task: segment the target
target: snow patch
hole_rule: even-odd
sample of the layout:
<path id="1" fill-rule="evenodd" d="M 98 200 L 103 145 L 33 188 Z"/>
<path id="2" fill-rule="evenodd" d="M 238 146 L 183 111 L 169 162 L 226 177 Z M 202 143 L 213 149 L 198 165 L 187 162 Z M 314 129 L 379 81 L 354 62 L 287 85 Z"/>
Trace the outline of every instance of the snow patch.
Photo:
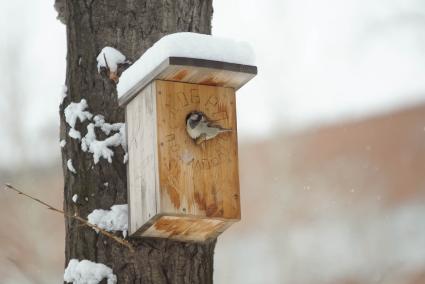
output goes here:
<path id="1" fill-rule="evenodd" d="M 122 204 L 120 205 L 113 205 L 110 210 L 96 209 L 87 216 L 89 223 L 93 224 L 107 231 L 123 231 L 123 235 L 126 236 L 128 228 L 128 204 Z"/>
<path id="2" fill-rule="evenodd" d="M 107 68 L 112 72 L 116 72 L 117 70 L 118 65 L 120 64 L 127 63 L 126 58 L 121 52 L 114 48 L 108 46 L 103 48 L 97 57 L 97 67 L 99 72 L 102 67 Z M 105 59 L 106 57 L 106 61 L 105 63 Z"/>
<path id="3" fill-rule="evenodd" d="M 100 127 L 103 132 L 107 135 L 109 135 L 111 131 L 120 131 L 123 126 L 124 128 L 125 124 L 123 123 L 116 123 L 112 124 L 105 122 L 104 116 L 100 115 L 96 115 L 93 119 L 94 122 L 96 127 Z"/>
<path id="4" fill-rule="evenodd" d="M 67 164 L 67 166 L 68 170 L 75 174 L 77 173 L 72 163 L 72 159 L 68 159 Z"/>
<path id="5" fill-rule="evenodd" d="M 66 85 L 63 85 L 62 88 L 60 95 L 61 95 L 60 98 L 60 104 L 64 103 L 63 102 L 63 101 L 67 95 L 67 93 L 68 89 Z"/>
<path id="6" fill-rule="evenodd" d="M 165 36 L 158 41 L 149 49 L 131 66 L 122 74 L 117 87 L 119 97 L 128 91 L 142 78 L 151 72 L 163 61 L 169 57 L 182 57 L 195 58 L 249 65 L 255 65 L 255 59 L 254 52 L 248 43 L 244 42 L 239 42 L 234 40 L 196 33 L 185 32 L 183 33 L 176 33 Z"/>
<path id="7" fill-rule="evenodd" d="M 66 144 L 66 143 L 65 139 L 60 140 L 60 143 L 59 144 L 62 149 Z"/>
<path id="8" fill-rule="evenodd" d="M 72 197 L 72 201 L 75 203 L 76 203 L 78 199 L 78 195 L 76 194 L 75 193 Z"/>
<path id="9" fill-rule="evenodd" d="M 64 111 L 65 117 L 66 122 L 71 126 L 71 128 L 68 133 L 71 138 L 76 139 L 81 139 L 81 133 L 74 128 L 77 120 L 78 119 L 82 122 L 86 120 L 90 120 L 92 118 L 92 114 L 89 112 L 84 110 L 89 107 L 85 99 L 82 99 L 79 103 L 75 103 L 71 102 L 65 109 Z"/>
<path id="10" fill-rule="evenodd" d="M 126 151 L 127 146 L 126 144 L 125 127 L 125 123 L 117 123 L 113 124 L 105 123 L 103 119 L 102 120 L 98 119 L 99 120 L 95 120 L 95 124 L 91 123 L 87 126 L 87 132 L 86 136 L 82 140 L 81 147 L 84 152 L 89 152 L 93 154 L 94 163 L 97 164 L 101 157 L 105 159 L 111 164 L 114 153 L 109 147 L 115 147 L 120 146 Z M 116 133 L 102 141 L 96 139 L 95 129 L 96 126 L 101 128 L 104 133 L 108 135 L 112 131 L 120 131 Z"/>
<path id="11" fill-rule="evenodd" d="M 75 139 L 80 140 L 81 138 L 81 133 L 73 128 L 72 127 L 69 131 L 68 135 L 72 138 Z"/>
<path id="12" fill-rule="evenodd" d="M 65 269 L 64 276 L 64 281 L 68 283 L 81 284 L 95 284 L 100 283 L 103 279 L 107 279 L 107 284 L 113 284 L 117 283 L 117 278 L 115 274 L 113 274 L 113 270 L 104 264 L 92 262 L 88 260 L 83 260 L 79 261 L 76 259 L 71 259 L 68 264 L 67 268 Z"/>
<path id="13" fill-rule="evenodd" d="M 83 123 L 86 119 L 90 120 L 92 118 L 92 114 L 89 112 L 84 110 L 89 107 L 85 99 L 80 99 L 82 100 L 78 103 L 71 102 L 65 109 L 64 111 L 66 122 L 72 127 L 70 128 L 75 128 L 75 124 L 78 118 Z"/>
<path id="14" fill-rule="evenodd" d="M 87 101 L 83 99 L 78 103 L 70 103 L 64 110 L 66 122 L 70 125 L 69 135 L 71 138 L 81 140 L 81 149 L 85 152 L 89 152 L 93 154 L 94 163 L 97 164 L 101 157 L 105 159 L 110 163 L 112 163 L 112 158 L 115 152 L 109 148 L 121 146 L 125 152 L 127 151 L 126 132 L 125 123 L 107 123 L 103 115 L 97 115 L 93 116 L 90 112 L 86 111 L 88 107 Z M 78 119 L 82 122 L 86 120 L 90 120 L 93 118 L 93 123 L 89 123 L 87 126 L 87 134 L 82 138 L 81 132 L 74 128 Z M 95 127 L 100 128 L 104 134 L 110 136 L 103 140 L 97 140 L 95 131 Z M 124 163 L 126 163 L 126 155 L 124 155 Z M 110 134 L 115 131 L 117 133 Z"/>

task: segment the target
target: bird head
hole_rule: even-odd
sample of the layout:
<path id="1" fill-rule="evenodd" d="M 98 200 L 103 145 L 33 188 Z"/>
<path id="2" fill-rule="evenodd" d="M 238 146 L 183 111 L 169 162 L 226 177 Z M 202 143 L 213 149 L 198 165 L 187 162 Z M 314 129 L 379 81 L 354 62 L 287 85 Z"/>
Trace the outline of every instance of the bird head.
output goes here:
<path id="1" fill-rule="evenodd" d="M 204 118 L 204 114 L 202 112 L 196 111 L 191 111 L 186 117 L 186 118 L 187 125 L 188 123 L 191 128 L 197 127 L 195 126 Z"/>

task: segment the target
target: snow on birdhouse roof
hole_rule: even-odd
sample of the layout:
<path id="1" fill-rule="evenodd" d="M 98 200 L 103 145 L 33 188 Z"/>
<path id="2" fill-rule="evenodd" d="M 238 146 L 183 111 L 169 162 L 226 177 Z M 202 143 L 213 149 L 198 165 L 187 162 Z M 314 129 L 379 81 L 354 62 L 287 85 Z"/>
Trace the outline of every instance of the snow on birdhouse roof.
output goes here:
<path id="1" fill-rule="evenodd" d="M 185 32 L 172 34 L 163 37 L 149 49 L 131 66 L 123 73 L 117 86 L 119 100 L 121 105 L 128 103 L 136 93 L 153 80 L 158 79 L 228 87 L 239 88 L 253 77 L 257 72 L 254 53 L 248 43 L 202 34 Z"/>

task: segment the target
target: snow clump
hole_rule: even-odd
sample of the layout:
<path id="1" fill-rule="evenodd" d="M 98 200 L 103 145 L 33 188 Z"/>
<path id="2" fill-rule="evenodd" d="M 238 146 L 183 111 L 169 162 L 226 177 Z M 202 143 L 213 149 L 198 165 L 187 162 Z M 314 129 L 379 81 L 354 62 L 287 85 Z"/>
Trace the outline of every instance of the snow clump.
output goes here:
<path id="1" fill-rule="evenodd" d="M 112 164 L 112 159 L 114 152 L 108 147 L 115 147 L 120 146 L 126 151 L 127 146 L 126 142 L 125 127 L 125 123 L 117 123 L 113 124 L 105 123 L 103 118 L 95 120 L 95 124 L 91 123 L 87 126 L 87 133 L 83 139 L 82 137 L 81 147 L 84 152 L 89 152 L 93 154 L 94 163 L 97 164 L 99 161 L 100 157 L 102 157 Z M 119 131 L 116 133 L 102 141 L 97 140 L 95 132 L 95 127 L 100 127 L 105 134 L 109 135 L 111 131 Z M 99 115 L 94 118 L 99 118 Z"/>
<path id="2" fill-rule="evenodd" d="M 68 135 L 72 138 L 78 140 L 82 139 L 81 138 L 81 133 L 73 128 L 72 127 L 69 131 Z"/>
<path id="3" fill-rule="evenodd" d="M 123 64 L 128 62 L 123 54 L 115 48 L 106 46 L 108 47 L 103 48 L 97 57 L 97 67 L 99 72 L 102 67 L 107 68 L 109 67 L 109 71 L 115 73 L 117 70 L 119 64 Z M 105 61 L 106 58 L 106 63 Z"/>
<path id="4" fill-rule="evenodd" d="M 67 268 L 65 269 L 64 276 L 64 281 L 68 283 L 81 284 L 95 284 L 100 283 L 103 279 L 107 279 L 107 284 L 113 284 L 117 283 L 117 278 L 115 274 L 113 274 L 113 270 L 104 264 L 92 262 L 88 260 L 83 260 L 79 261 L 76 259 L 71 259 L 68 264 Z"/>
<path id="5" fill-rule="evenodd" d="M 127 234 L 128 226 L 128 204 L 122 204 L 120 205 L 112 205 L 111 210 L 95 209 L 89 214 L 87 218 L 90 223 L 110 232 L 113 231 L 123 231 L 124 238 Z"/>
<path id="6" fill-rule="evenodd" d="M 78 103 L 71 102 L 65 109 L 64 111 L 66 122 L 72 127 L 70 128 L 75 128 L 75 125 L 78 118 L 83 123 L 86 119 L 90 120 L 92 118 L 92 114 L 89 112 L 84 110 L 89 107 L 85 99 L 80 99 L 82 100 Z"/>
<path id="7" fill-rule="evenodd" d="M 126 132 L 125 123 L 107 123 L 102 115 L 97 115 L 93 116 L 88 110 L 87 112 L 88 105 L 85 99 L 81 99 L 80 103 L 71 103 L 64 109 L 65 119 L 69 126 L 71 127 L 68 134 L 73 139 L 81 140 L 81 148 L 84 152 L 88 152 L 93 154 L 94 163 L 97 164 L 101 157 L 105 159 L 110 163 L 112 163 L 112 158 L 115 152 L 109 148 L 121 146 L 125 152 L 123 163 L 126 163 L 127 159 L 127 153 Z M 87 126 L 87 134 L 82 138 L 81 132 L 75 129 L 75 126 L 78 119 L 82 122 L 87 120 L 91 120 L 95 123 L 89 123 Z M 97 140 L 95 129 L 96 127 L 101 129 L 104 134 L 110 136 L 103 140 Z M 112 132 L 117 132 L 113 134 Z"/>
<path id="8" fill-rule="evenodd" d="M 67 166 L 68 170 L 75 174 L 77 173 L 72 163 L 72 159 L 68 159 L 67 162 Z"/>

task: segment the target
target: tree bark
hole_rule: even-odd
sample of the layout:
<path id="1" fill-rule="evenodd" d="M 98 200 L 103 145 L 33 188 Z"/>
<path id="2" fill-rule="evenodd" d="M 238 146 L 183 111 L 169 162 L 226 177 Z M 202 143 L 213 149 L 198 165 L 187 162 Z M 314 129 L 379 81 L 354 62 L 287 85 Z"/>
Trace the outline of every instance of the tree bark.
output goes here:
<path id="1" fill-rule="evenodd" d="M 67 57 L 66 84 L 68 88 L 67 96 L 60 108 L 61 130 L 61 139 L 66 139 L 66 144 L 62 151 L 64 182 L 64 210 L 69 214 L 76 213 L 85 218 L 95 209 L 110 209 L 111 205 L 127 203 L 126 178 L 126 166 L 123 162 L 124 151 L 120 148 L 115 147 L 112 164 L 103 158 L 95 165 L 91 153 L 81 151 L 81 141 L 69 137 L 70 126 L 65 121 L 64 110 L 69 103 L 85 99 L 89 105 L 88 109 L 93 115 L 102 114 L 109 123 L 124 122 L 124 110 L 117 105 L 116 84 L 98 74 L 96 58 L 103 47 L 111 46 L 119 50 L 131 61 L 135 61 L 155 42 L 165 35 L 176 32 L 189 31 L 209 34 L 211 32 L 212 0 L 125 0 L 121 1 L 109 0 L 57 0 L 55 6 L 59 14 L 58 18 L 67 26 Z M 118 283 L 212 283 L 213 273 L 213 257 L 215 241 L 203 244 L 185 243 L 167 240 L 129 238 L 137 252 L 132 253 L 125 247 L 73 220 L 65 219 L 66 233 L 66 266 L 70 259 L 85 259 L 104 264 L 112 268 L 118 279 Z M 88 121 L 78 122 L 75 127 L 84 137 Z M 67 159 L 72 159 L 77 174 L 71 173 L 67 168 Z M 78 200 L 75 204 L 71 197 L 78 193 Z M 103 138 L 102 133 L 97 133 L 98 137 Z"/>

